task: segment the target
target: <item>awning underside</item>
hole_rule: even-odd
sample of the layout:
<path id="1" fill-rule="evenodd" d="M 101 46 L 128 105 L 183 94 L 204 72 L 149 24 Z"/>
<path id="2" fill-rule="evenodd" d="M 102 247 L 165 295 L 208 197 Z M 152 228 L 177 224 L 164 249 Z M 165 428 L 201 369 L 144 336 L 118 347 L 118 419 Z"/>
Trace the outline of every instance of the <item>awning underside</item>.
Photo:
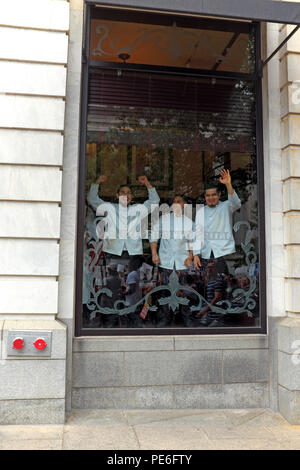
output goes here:
<path id="1" fill-rule="evenodd" d="M 264 0 L 168 0 L 106 0 L 99 2 L 99 0 L 85 0 L 87 4 L 110 7 L 128 8 L 166 12 L 171 12 L 179 14 L 211 16 L 244 20 L 259 21 L 292 24 L 300 24 L 300 2 Z"/>

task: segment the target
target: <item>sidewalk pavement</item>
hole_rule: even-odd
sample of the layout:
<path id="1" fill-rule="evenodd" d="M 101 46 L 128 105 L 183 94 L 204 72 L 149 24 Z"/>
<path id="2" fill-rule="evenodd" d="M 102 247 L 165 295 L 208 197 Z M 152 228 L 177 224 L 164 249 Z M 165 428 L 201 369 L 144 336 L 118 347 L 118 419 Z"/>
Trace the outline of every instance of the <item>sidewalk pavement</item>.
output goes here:
<path id="1" fill-rule="evenodd" d="M 300 449 L 300 426 L 289 425 L 280 415 L 264 409 L 240 410 L 189 410 L 75 410 L 67 416 L 65 425 L 0 425 L 0 450 L 137 450 L 238 450 L 253 450 L 257 449 L 270 450 L 289 450 Z"/>

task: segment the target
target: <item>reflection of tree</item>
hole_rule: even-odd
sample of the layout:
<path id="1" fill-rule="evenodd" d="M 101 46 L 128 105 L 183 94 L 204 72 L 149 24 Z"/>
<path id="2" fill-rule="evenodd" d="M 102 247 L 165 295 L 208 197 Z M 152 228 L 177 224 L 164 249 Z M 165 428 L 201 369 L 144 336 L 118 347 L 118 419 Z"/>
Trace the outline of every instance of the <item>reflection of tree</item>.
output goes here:
<path id="1" fill-rule="evenodd" d="M 249 164 L 244 168 L 239 168 L 231 172 L 232 182 L 233 180 L 234 187 L 240 198 L 243 205 L 246 204 L 252 192 L 249 190 L 251 185 L 257 185 L 257 172 L 255 162 L 255 156 L 252 156 L 252 160 L 251 164 Z"/>

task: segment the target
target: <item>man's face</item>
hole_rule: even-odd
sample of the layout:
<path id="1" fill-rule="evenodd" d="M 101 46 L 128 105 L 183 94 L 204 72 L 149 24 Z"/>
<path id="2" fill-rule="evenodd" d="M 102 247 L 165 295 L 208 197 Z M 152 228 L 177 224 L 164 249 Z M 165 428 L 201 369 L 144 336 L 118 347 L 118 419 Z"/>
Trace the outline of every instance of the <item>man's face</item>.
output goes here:
<path id="1" fill-rule="evenodd" d="M 173 201 L 172 206 L 172 210 L 174 211 L 175 215 L 179 216 L 183 214 L 184 210 L 184 206 L 185 202 L 183 198 L 179 196 L 176 196 Z"/>
<path id="2" fill-rule="evenodd" d="M 119 201 L 119 203 L 123 205 L 123 206 L 127 206 L 132 201 L 133 197 L 132 193 L 129 187 L 122 187 L 117 195 L 117 197 Z"/>
<path id="3" fill-rule="evenodd" d="M 211 207 L 215 207 L 219 202 L 220 196 L 220 192 L 218 192 L 216 188 L 212 188 L 214 189 L 207 189 L 205 192 L 205 200 L 208 206 Z"/>

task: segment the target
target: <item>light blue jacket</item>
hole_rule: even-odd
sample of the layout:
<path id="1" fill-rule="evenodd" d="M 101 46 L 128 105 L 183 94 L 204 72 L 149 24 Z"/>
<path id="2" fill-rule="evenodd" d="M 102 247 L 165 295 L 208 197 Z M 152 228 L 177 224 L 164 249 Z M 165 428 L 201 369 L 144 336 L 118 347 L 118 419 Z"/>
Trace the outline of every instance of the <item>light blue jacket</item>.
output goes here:
<path id="1" fill-rule="evenodd" d="M 125 207 L 117 203 L 104 202 L 98 195 L 99 184 L 92 184 L 87 197 L 88 202 L 96 212 L 96 216 L 104 216 L 103 222 L 98 223 L 96 231 L 99 238 L 103 235 L 103 230 L 105 225 L 105 230 L 103 244 L 103 251 L 112 254 L 121 256 L 123 250 L 127 250 L 130 255 L 139 255 L 143 254 L 143 248 L 141 234 L 141 221 L 149 215 L 159 203 L 160 199 L 157 192 L 154 188 L 148 190 L 148 199 L 142 204 L 133 204 Z"/>
<path id="2" fill-rule="evenodd" d="M 168 269 L 172 269 L 181 270 L 188 269 L 183 262 L 189 257 L 194 237 L 194 224 L 192 220 L 184 215 L 176 216 L 173 212 L 162 216 L 161 216 L 158 223 L 152 228 L 150 242 L 156 242 L 160 241 L 159 251 L 158 254 L 161 261 L 160 267 Z"/>
<path id="3" fill-rule="evenodd" d="M 232 195 L 228 194 L 228 198 L 225 202 L 220 201 L 215 207 L 204 206 L 204 212 L 202 208 L 196 215 L 196 231 L 199 239 L 199 233 L 203 228 L 203 221 L 204 223 L 204 242 L 200 248 L 196 241 L 194 247 L 194 254 L 201 254 L 202 258 L 209 259 L 212 251 L 215 258 L 234 253 L 236 251 L 235 246 L 235 242 L 232 231 L 232 216 L 233 212 L 241 207 L 241 202 L 236 192 L 235 191 Z"/>

